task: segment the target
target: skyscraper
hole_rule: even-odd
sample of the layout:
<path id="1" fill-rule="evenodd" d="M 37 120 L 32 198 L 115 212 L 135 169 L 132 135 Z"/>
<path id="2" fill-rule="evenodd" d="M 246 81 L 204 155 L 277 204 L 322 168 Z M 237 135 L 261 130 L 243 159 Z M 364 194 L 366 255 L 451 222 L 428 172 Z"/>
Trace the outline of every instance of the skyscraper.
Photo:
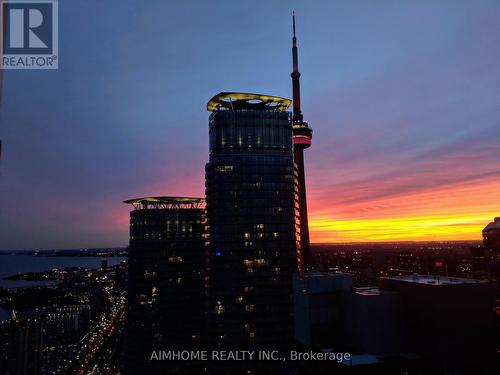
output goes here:
<path id="1" fill-rule="evenodd" d="M 484 247 L 490 249 L 500 252 L 500 217 L 496 217 L 493 222 L 491 222 L 482 230 Z"/>
<path id="2" fill-rule="evenodd" d="M 294 195 L 295 185 L 293 157 L 291 119 L 287 110 L 291 100 L 264 95 L 241 93 L 219 93 L 208 102 L 207 109 L 212 112 L 209 119 L 210 149 L 209 161 L 206 166 L 206 208 L 210 239 L 209 254 L 209 333 L 215 345 L 222 347 L 278 347 L 289 344 L 293 338 L 292 303 L 292 275 L 296 270 L 296 241 Z"/>
<path id="3" fill-rule="evenodd" d="M 471 248 L 471 254 L 474 277 L 500 279 L 500 217 L 496 217 L 493 222 L 491 222 L 482 230 L 483 242 L 483 246 L 475 246 Z M 500 297 L 500 286 L 499 284 L 498 292 Z"/>
<path id="4" fill-rule="evenodd" d="M 124 202 L 135 206 L 130 215 L 130 238 L 125 343 L 125 369 L 127 374 L 164 374 L 166 365 L 172 371 L 174 364 L 161 361 L 150 361 L 152 350 L 187 349 L 194 349 L 200 344 L 204 328 L 206 255 L 204 243 L 204 221 L 203 198 L 149 197 L 129 200 Z M 190 365 L 185 363 L 180 366 Z"/>
<path id="5" fill-rule="evenodd" d="M 312 130 L 304 119 L 301 111 L 300 90 L 300 73 L 298 69 L 298 53 L 295 22 L 295 13 L 293 13 L 293 29 L 292 48 L 293 70 L 291 74 L 292 79 L 293 97 L 293 114 L 292 118 L 293 132 L 294 158 L 297 172 L 299 211 L 300 232 L 299 265 L 299 272 L 305 272 L 309 260 L 310 244 L 308 222 L 305 179 L 304 158 L 304 149 L 311 147 L 312 134 Z M 301 262 L 305 266 L 300 266 Z"/>

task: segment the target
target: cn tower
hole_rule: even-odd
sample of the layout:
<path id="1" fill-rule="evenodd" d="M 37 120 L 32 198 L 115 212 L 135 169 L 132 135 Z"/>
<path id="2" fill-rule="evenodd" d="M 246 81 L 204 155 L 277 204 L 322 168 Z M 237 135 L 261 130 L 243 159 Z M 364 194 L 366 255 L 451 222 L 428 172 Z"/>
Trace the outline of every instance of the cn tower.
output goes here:
<path id="1" fill-rule="evenodd" d="M 298 268 L 300 273 L 306 271 L 309 263 L 310 244 L 308 222 L 304 162 L 304 149 L 311 147 L 312 134 L 312 130 L 304 119 L 301 111 L 300 92 L 300 73 L 298 70 L 298 53 L 295 22 L 295 12 L 293 12 L 293 44 L 292 48 L 293 70 L 291 74 L 293 93 L 293 114 L 292 119 L 293 133 L 294 159 L 297 170 L 297 176 L 300 230 L 300 236 L 298 254 Z"/>

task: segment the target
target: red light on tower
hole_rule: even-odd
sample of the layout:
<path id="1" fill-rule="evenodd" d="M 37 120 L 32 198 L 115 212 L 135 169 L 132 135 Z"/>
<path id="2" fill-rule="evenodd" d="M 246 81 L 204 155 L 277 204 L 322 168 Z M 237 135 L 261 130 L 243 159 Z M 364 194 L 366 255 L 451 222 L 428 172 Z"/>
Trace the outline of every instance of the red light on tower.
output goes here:
<path id="1" fill-rule="evenodd" d="M 293 93 L 293 112 L 292 121 L 293 133 L 294 155 L 294 161 L 296 165 L 297 177 L 297 185 L 298 191 L 297 196 L 298 206 L 298 215 L 300 222 L 300 235 L 298 238 L 297 262 L 299 273 L 303 273 L 306 269 L 309 262 L 310 254 L 310 244 L 308 224 L 304 162 L 304 149 L 311 147 L 312 131 L 307 122 L 303 120 L 303 116 L 301 111 L 300 94 L 300 73 L 298 69 L 298 53 L 295 22 L 295 11 L 293 14 L 293 31 L 292 48 L 293 70 L 291 74 Z"/>

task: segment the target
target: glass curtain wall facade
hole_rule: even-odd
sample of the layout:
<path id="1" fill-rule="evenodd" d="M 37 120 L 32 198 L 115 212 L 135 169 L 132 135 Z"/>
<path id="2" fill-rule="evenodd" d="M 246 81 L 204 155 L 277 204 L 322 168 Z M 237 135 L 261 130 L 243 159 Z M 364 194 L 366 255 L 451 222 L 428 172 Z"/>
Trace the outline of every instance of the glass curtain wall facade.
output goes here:
<path id="1" fill-rule="evenodd" d="M 210 116 L 209 124 L 210 142 L 210 157 L 206 167 L 206 207 L 209 237 L 209 316 L 208 333 L 212 343 L 219 347 L 270 347 L 275 348 L 289 345 L 293 337 L 292 274 L 296 272 L 296 258 L 297 244 L 295 218 L 296 179 L 294 173 L 291 118 L 288 112 L 269 108 L 254 110 L 233 105 L 231 110 L 214 110 Z"/>
<path id="2" fill-rule="evenodd" d="M 160 198 L 159 202 L 150 203 L 144 200 L 126 201 L 137 208 L 130 213 L 130 239 L 125 341 L 125 366 L 126 374 L 165 374 L 167 370 L 179 370 L 169 361 L 150 361 L 152 350 L 192 350 L 200 347 L 205 325 L 205 292 L 206 258 L 204 228 L 204 210 L 199 205 L 200 198 L 193 201 L 179 201 Z M 181 365 L 189 366 L 188 362 Z"/>

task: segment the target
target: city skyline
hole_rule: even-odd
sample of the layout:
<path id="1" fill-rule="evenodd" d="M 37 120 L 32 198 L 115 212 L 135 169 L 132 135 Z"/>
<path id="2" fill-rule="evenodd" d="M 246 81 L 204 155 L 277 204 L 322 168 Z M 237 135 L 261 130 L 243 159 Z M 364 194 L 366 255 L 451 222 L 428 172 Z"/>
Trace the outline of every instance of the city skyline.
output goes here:
<path id="1" fill-rule="evenodd" d="M 305 155 L 311 242 L 387 241 L 394 240 L 480 240 L 482 228 L 500 213 L 500 180 L 498 143 L 500 139 L 499 74 L 500 42 L 500 4 L 486 1 L 479 6 L 465 2 L 413 3 L 399 4 L 387 1 L 378 6 L 365 1 L 353 4 L 322 2 L 317 8 L 290 1 L 289 8 L 275 2 L 259 7 L 242 4 L 226 7 L 192 2 L 185 5 L 123 2 L 112 11 L 82 1 L 71 8 L 60 7 L 60 71 L 7 72 L 4 77 L 4 96 L 0 116 L 3 153 L 0 167 L 2 204 L 0 249 L 27 248 L 121 246 L 127 244 L 128 208 L 120 202 L 131 197 L 161 195 L 204 196 L 203 167 L 208 148 L 206 100 L 221 90 L 265 93 L 291 98 L 290 66 L 291 11 L 297 12 L 301 70 L 302 108 L 315 131 L 313 146 Z M 93 20 L 78 21 L 78 14 L 92 11 Z M 109 49 L 107 56 L 98 53 Z"/>

